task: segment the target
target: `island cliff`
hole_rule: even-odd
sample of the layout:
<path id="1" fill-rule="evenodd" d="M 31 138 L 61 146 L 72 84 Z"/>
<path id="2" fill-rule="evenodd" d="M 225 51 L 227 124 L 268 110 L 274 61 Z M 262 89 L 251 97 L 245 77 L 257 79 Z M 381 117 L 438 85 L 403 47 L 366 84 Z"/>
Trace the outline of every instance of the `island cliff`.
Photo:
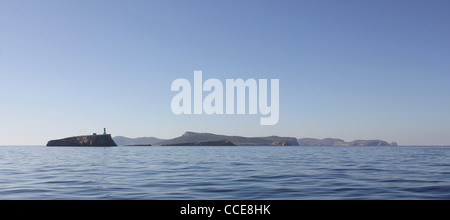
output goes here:
<path id="1" fill-rule="evenodd" d="M 52 140 L 47 143 L 47 146 L 91 146 L 108 147 L 112 147 L 117 146 L 110 134 L 106 134 L 100 135 L 93 134 L 93 135 L 80 136 L 65 138 L 64 139 Z"/>

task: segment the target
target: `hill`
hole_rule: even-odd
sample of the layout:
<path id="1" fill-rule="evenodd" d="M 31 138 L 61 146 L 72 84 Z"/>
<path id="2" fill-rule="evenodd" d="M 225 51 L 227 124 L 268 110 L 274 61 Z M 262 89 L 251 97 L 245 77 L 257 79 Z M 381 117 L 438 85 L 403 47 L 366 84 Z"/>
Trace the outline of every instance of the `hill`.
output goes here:
<path id="1" fill-rule="evenodd" d="M 217 140 L 215 141 L 205 141 L 201 142 L 187 143 L 180 143 L 174 144 L 162 145 L 165 146 L 237 146 L 231 142 L 227 140 Z"/>
<path id="2" fill-rule="evenodd" d="M 225 140 L 229 141 L 236 145 L 243 146 L 298 146 L 297 139 L 292 137 L 280 137 L 276 136 L 262 137 L 252 137 L 232 136 L 220 135 L 208 133 L 185 132 L 182 136 L 175 138 L 167 140 L 162 141 L 154 144 L 155 145 L 176 145 L 184 143 L 190 143 L 205 142 L 212 141 Z"/>

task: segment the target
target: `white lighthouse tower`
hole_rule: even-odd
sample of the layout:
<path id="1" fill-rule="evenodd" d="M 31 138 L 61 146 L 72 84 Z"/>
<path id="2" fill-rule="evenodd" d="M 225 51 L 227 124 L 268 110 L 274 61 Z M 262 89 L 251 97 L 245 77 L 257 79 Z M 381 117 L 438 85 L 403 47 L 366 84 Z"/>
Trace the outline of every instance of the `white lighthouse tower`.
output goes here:
<path id="1" fill-rule="evenodd" d="M 106 130 L 106 128 L 104 128 L 104 132 L 103 135 L 107 135 Z"/>

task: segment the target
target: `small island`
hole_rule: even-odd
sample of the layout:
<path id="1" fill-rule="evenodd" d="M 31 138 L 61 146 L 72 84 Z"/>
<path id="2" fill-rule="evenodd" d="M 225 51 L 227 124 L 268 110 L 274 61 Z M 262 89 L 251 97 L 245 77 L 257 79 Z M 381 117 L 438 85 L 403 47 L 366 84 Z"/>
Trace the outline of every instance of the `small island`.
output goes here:
<path id="1" fill-rule="evenodd" d="M 106 128 L 104 128 L 104 132 L 102 135 L 98 135 L 95 133 L 91 135 L 78 136 L 65 138 L 63 139 L 52 140 L 48 142 L 46 146 L 50 147 L 54 147 L 56 146 L 61 147 L 65 146 L 69 147 L 73 146 L 88 147 L 113 147 L 117 146 L 113 139 L 112 140 L 111 134 L 107 134 L 106 132 Z"/>

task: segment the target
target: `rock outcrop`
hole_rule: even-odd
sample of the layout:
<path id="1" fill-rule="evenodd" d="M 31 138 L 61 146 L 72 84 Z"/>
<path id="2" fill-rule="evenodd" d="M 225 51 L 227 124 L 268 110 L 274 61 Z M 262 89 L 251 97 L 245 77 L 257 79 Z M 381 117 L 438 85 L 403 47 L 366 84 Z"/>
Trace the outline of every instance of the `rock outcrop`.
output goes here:
<path id="1" fill-rule="evenodd" d="M 91 146 L 106 147 L 110 147 L 117 146 L 110 134 L 98 135 L 93 134 L 95 135 L 78 136 L 55 140 L 52 140 L 47 143 L 47 146 Z"/>

